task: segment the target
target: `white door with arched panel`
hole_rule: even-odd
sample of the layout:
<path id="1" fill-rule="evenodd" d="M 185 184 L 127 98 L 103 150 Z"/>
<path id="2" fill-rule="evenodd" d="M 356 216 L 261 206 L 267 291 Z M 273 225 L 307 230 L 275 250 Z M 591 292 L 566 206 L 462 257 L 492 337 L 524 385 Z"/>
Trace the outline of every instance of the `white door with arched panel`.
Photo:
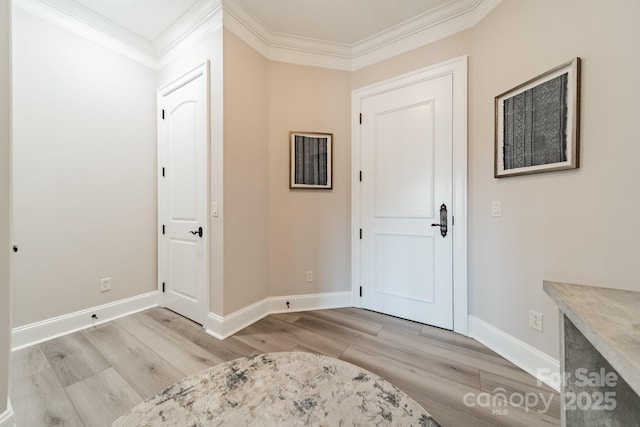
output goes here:
<path id="1" fill-rule="evenodd" d="M 208 95 L 209 91 L 208 74 L 208 62 L 162 88 L 158 92 L 159 116 L 158 137 L 159 183 L 158 187 L 159 251 L 159 287 L 162 292 L 164 306 L 203 325 L 208 312 L 209 254 L 208 213 L 208 148 L 209 132 Z"/>

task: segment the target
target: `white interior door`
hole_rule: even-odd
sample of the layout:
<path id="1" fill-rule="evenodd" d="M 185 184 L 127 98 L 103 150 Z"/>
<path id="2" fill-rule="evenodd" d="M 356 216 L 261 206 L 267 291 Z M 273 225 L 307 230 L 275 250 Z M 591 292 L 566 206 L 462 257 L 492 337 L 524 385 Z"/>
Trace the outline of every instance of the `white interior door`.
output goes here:
<path id="1" fill-rule="evenodd" d="M 207 207 L 208 203 L 208 70 L 208 64 L 204 64 L 159 91 L 159 188 L 159 284 L 163 292 L 164 306 L 203 325 L 208 311 L 208 250 L 209 244 Z"/>
<path id="2" fill-rule="evenodd" d="M 361 220 L 362 233 L 360 256 L 362 295 L 361 304 L 365 308 L 449 329 L 453 328 L 452 235 L 452 170 L 453 130 L 452 75 L 438 76 L 362 99 L 361 158 L 362 179 L 361 186 Z M 446 206 L 447 234 L 443 237 L 441 227 L 431 225 L 441 223 L 441 206 Z"/>

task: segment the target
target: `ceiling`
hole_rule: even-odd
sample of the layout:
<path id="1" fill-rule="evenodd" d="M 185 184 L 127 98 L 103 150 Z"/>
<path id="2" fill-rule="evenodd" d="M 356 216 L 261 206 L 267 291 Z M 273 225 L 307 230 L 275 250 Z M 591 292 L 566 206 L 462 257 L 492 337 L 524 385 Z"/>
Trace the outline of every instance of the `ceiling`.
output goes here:
<path id="1" fill-rule="evenodd" d="M 411 19 L 431 12 L 448 3 L 454 3 L 458 0 L 268 0 L 238 0 L 272 31 L 278 33 L 305 37 L 351 45 Z"/>
<path id="2" fill-rule="evenodd" d="M 267 0 L 236 0 L 271 32 L 350 45 L 422 15 L 432 13 L 443 5 L 463 2 L 459 0 Z M 154 41 L 177 20 L 190 10 L 200 0 L 71 0 L 150 41 Z"/>
<path id="3" fill-rule="evenodd" d="M 151 42 L 156 39 L 165 31 L 179 18 L 189 11 L 199 0 L 73 0 L 78 4 L 115 23 Z"/>
<path id="4" fill-rule="evenodd" d="M 177 55 L 177 46 L 193 41 L 202 35 L 205 27 L 211 29 L 222 24 L 266 57 L 272 60 L 347 70 L 357 69 L 426 44 L 474 26 L 502 0 L 13 0 L 13 4 L 85 36 L 144 64 L 158 69 Z"/>

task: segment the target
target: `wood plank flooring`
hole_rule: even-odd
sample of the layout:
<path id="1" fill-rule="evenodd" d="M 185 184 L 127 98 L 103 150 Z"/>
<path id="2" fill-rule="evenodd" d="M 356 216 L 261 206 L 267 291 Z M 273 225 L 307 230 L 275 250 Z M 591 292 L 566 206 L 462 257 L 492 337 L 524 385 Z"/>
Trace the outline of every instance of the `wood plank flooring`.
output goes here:
<path id="1" fill-rule="evenodd" d="M 202 327 L 166 309 L 154 308 L 150 310 L 14 352 L 12 356 L 10 393 L 18 427 L 45 426 L 106 426 L 138 403 L 177 381 L 202 369 L 240 357 L 278 351 L 304 351 L 318 353 L 350 362 L 378 374 L 409 394 L 444 426 L 559 426 L 560 403 L 558 394 L 512 364 L 474 340 L 451 332 L 373 312 L 352 308 L 280 314 L 267 317 L 222 342 L 207 334 Z M 526 398 L 530 405 L 519 403 Z"/>

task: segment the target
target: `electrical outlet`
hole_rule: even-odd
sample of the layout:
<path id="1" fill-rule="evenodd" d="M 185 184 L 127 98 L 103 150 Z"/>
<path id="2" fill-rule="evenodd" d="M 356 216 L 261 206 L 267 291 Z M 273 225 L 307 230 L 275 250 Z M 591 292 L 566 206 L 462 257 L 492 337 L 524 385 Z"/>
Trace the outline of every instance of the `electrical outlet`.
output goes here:
<path id="1" fill-rule="evenodd" d="M 313 271 L 307 271 L 306 274 L 306 282 L 313 282 Z"/>
<path id="2" fill-rule="evenodd" d="M 106 292 L 111 290 L 111 278 L 102 278 L 104 279 L 100 279 L 100 292 Z"/>
<path id="3" fill-rule="evenodd" d="M 543 315 L 530 309 L 529 314 L 529 327 L 540 332 L 543 332 Z"/>

